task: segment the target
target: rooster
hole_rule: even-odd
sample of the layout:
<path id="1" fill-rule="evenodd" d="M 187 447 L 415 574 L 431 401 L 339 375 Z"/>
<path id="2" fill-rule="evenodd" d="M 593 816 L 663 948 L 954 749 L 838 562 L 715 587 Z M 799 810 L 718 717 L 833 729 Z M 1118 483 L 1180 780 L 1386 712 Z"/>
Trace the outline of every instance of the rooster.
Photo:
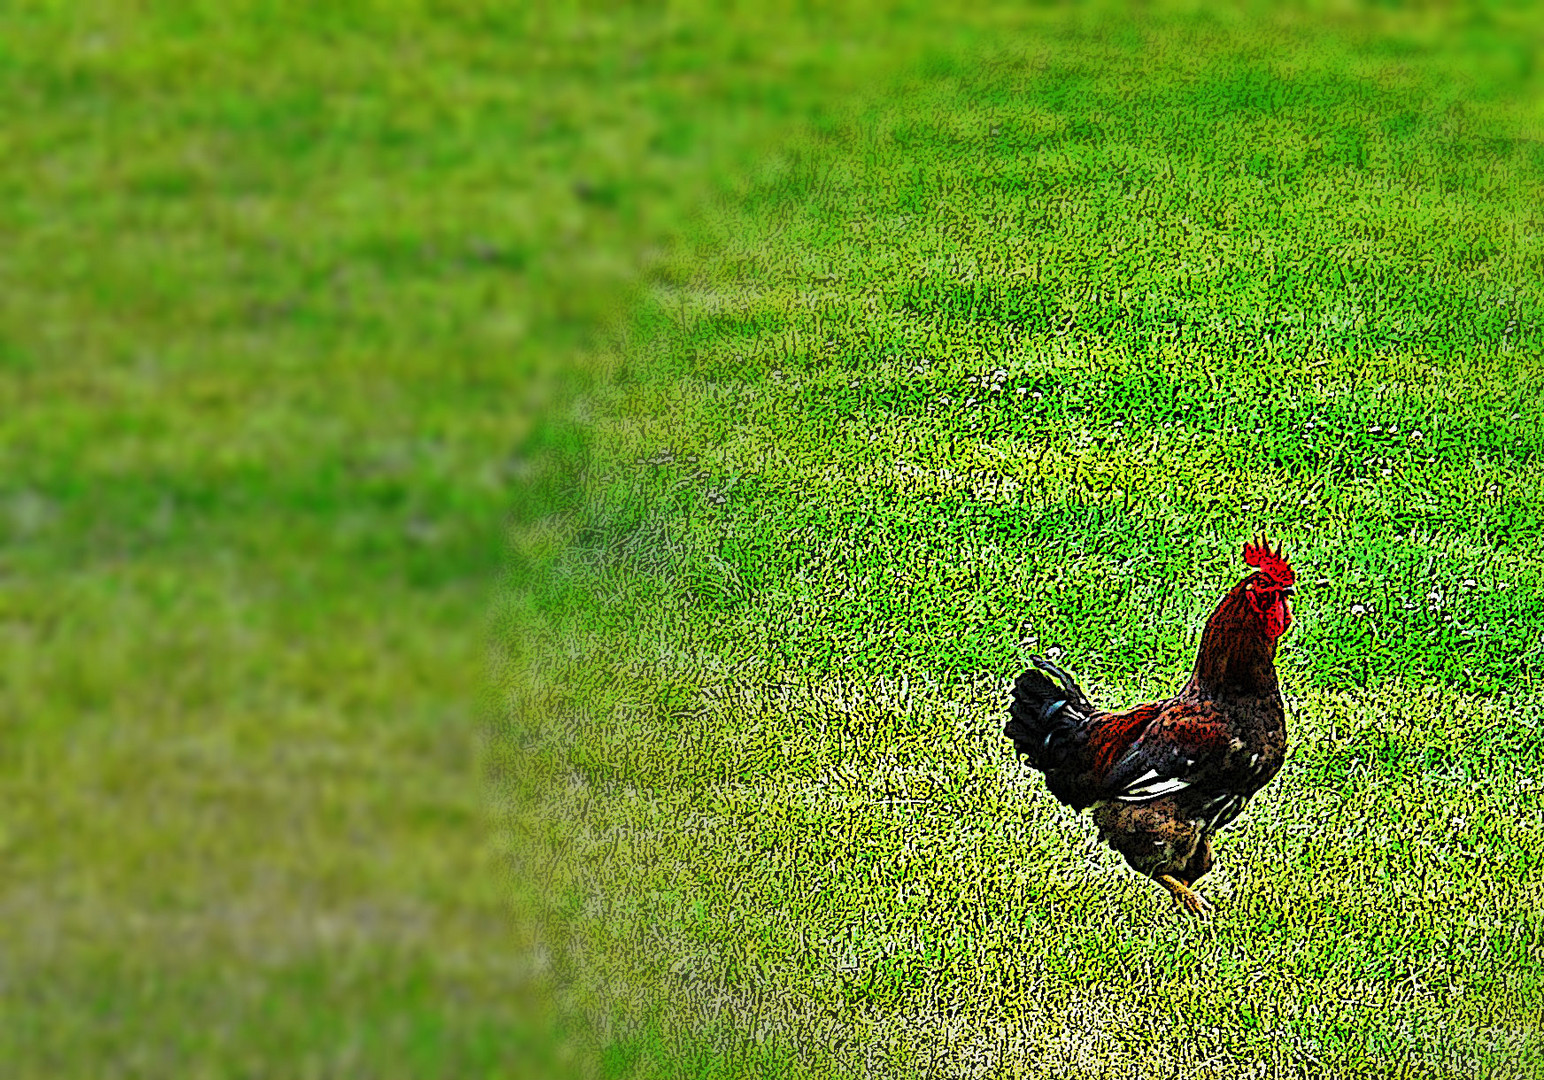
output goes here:
<path id="1" fill-rule="evenodd" d="M 1283 764 L 1286 744 L 1285 714 L 1274 664 L 1277 642 L 1291 624 L 1295 571 L 1263 536 L 1243 547 L 1244 562 L 1255 570 L 1227 592 L 1205 625 L 1192 675 L 1176 696 L 1113 713 L 1094 706 L 1068 674 L 1041 657 L 1016 681 L 1005 733 L 1030 766 L 1044 773 L 1048 790 L 1076 812 L 1092 806 L 1100 835 L 1136 869 L 1167 889 L 1181 907 L 1200 917 L 1213 908 L 1192 886 L 1214 864 L 1210 836 L 1236 818 L 1249 798 L 1272 780 Z"/>

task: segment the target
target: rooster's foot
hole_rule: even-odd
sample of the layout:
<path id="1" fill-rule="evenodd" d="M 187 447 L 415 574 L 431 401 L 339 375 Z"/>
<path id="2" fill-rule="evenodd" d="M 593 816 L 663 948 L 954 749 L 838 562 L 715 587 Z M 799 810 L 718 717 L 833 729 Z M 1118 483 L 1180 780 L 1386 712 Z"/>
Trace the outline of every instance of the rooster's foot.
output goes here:
<path id="1" fill-rule="evenodd" d="M 1213 905 L 1184 882 L 1170 874 L 1156 875 L 1156 880 L 1171 893 L 1178 904 L 1195 917 L 1205 917 L 1214 910 Z"/>

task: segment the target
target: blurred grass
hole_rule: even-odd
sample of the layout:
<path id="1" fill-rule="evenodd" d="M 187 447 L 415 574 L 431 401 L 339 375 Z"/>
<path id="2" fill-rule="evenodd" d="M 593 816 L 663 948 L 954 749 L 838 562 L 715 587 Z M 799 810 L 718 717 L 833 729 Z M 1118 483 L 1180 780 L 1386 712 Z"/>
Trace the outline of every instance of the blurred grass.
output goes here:
<path id="1" fill-rule="evenodd" d="M 709 8 L 576 11 L 491 4 L 20 3 L 0 11 L 0 90 L 8 105 L 0 169 L 0 841 L 6 882 L 0 890 L 0 1055 L 6 1076 L 201 1075 L 543 1075 L 582 1065 L 530 989 L 523 923 L 511 930 L 508 886 L 486 827 L 475 715 L 489 590 L 499 570 L 506 514 L 533 512 L 532 431 L 585 376 L 572 350 L 623 295 L 641 249 L 661 241 L 758 141 L 892 58 L 887 36 L 853 44 L 790 9 L 723 21 Z"/>

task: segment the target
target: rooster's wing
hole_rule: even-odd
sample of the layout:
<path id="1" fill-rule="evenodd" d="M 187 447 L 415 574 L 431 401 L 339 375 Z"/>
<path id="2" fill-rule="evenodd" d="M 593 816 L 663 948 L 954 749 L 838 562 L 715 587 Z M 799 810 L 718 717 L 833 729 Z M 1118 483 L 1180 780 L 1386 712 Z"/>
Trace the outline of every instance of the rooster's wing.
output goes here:
<path id="1" fill-rule="evenodd" d="M 1177 794 L 1195 785 L 1202 785 L 1222 768 L 1233 738 L 1223 718 L 1211 709 L 1186 703 L 1160 713 L 1150 720 L 1102 775 L 1100 785 L 1102 798 L 1136 802 Z"/>

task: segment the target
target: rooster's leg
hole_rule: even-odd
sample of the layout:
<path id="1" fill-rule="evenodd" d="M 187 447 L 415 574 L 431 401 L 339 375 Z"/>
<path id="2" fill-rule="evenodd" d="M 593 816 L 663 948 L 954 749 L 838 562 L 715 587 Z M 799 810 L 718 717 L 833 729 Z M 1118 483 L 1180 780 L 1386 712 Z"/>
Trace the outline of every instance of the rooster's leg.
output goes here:
<path id="1" fill-rule="evenodd" d="M 1213 906 L 1185 882 L 1170 874 L 1155 875 L 1155 880 L 1172 894 L 1177 903 L 1192 914 L 1199 917 L 1204 916 L 1213 910 Z"/>

